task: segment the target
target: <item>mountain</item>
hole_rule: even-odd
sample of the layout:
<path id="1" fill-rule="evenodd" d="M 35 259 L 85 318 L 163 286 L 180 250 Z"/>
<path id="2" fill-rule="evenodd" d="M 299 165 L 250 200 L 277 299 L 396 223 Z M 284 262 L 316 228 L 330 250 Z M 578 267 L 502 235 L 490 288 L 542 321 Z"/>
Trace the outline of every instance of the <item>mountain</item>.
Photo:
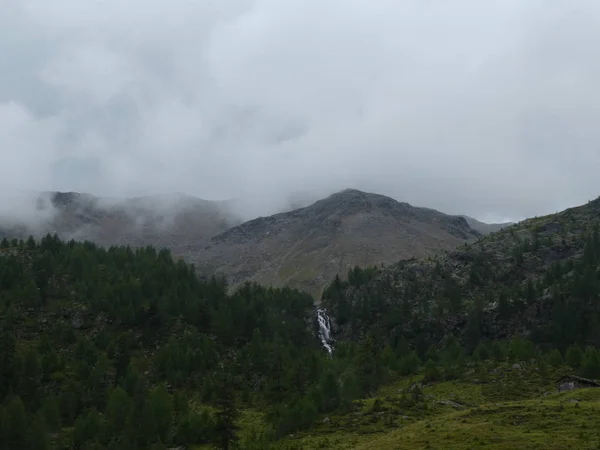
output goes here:
<path id="1" fill-rule="evenodd" d="M 600 404 L 600 199 L 555 215 L 529 220 L 430 258 L 403 260 L 383 268 L 352 268 L 346 281 L 336 277 L 326 290 L 317 309 L 310 295 L 293 289 L 275 289 L 249 284 L 232 293 L 217 277 L 199 277 L 193 268 L 163 249 L 118 247 L 107 249 L 91 243 L 64 242 L 51 235 L 37 241 L 0 241 L 0 449 L 62 449 L 233 448 L 277 450 L 339 448 L 375 449 L 470 448 L 597 448 Z M 435 211 L 396 204 L 373 194 L 343 192 L 317 203 L 336 202 L 341 223 L 350 211 L 402 210 L 401 221 L 434 216 L 438 227 L 460 235 L 464 218 L 448 222 Z M 332 325 L 335 339 L 326 339 Z"/>
<path id="2" fill-rule="evenodd" d="M 5 225 L 0 234 L 12 237 L 26 237 L 30 234 L 39 237 L 49 233 L 56 234 L 63 239 L 90 240 L 101 245 L 128 245 L 136 247 L 149 245 L 174 248 L 204 240 L 241 222 L 224 202 L 214 202 L 178 194 L 172 195 L 129 198 L 102 198 L 80 193 L 48 192 L 22 199 L 33 204 L 26 219 L 13 221 L 9 226 Z"/>
<path id="3" fill-rule="evenodd" d="M 326 284 L 337 274 L 345 274 L 349 268 L 358 265 L 375 265 L 392 263 L 400 259 L 431 256 L 440 250 L 452 248 L 462 243 L 478 239 L 481 235 L 471 228 L 464 218 L 447 215 L 431 209 L 415 207 L 384 196 L 349 189 L 332 195 L 309 206 L 291 211 L 249 221 L 216 235 L 205 245 L 192 246 L 179 255 L 194 263 L 200 271 L 225 275 L 234 286 L 245 281 L 254 281 L 268 285 L 297 287 L 318 295 Z"/>
<path id="4" fill-rule="evenodd" d="M 513 222 L 495 223 L 489 224 L 491 223 L 485 223 L 468 216 L 463 216 L 467 222 L 471 227 L 483 235 L 486 235 L 494 232 L 499 231 L 515 224 Z"/>
<path id="5" fill-rule="evenodd" d="M 406 260 L 377 271 L 363 271 L 348 282 L 335 281 L 324 293 L 324 303 L 333 315 L 339 336 L 359 336 L 368 329 L 383 342 L 396 342 L 399 336 L 404 336 L 422 352 L 430 345 L 439 343 L 449 333 L 459 336 L 472 352 L 481 339 L 503 339 L 518 333 L 541 345 L 553 345 L 565 350 L 569 344 L 600 345 L 598 326 L 600 322 L 600 198 L 585 205 L 556 214 L 527 220 L 450 251 L 438 254 L 435 258 Z"/>
<path id="6" fill-rule="evenodd" d="M 337 274 L 343 275 L 352 266 L 388 264 L 404 258 L 431 256 L 435 253 L 478 238 L 487 225 L 469 218 L 446 215 L 431 209 L 414 207 L 384 196 L 348 189 L 303 207 L 243 222 L 238 214 L 244 207 L 239 201 L 209 201 L 180 194 L 131 198 L 105 198 L 73 192 L 46 192 L 14 203 L 29 213 L 20 221 L 0 228 L 0 236 L 25 238 L 31 234 L 38 237 L 55 232 L 62 239 L 90 240 L 104 246 L 119 245 L 169 247 L 175 256 L 196 264 L 200 272 L 225 275 L 234 287 L 245 281 L 254 281 L 275 286 L 292 286 L 301 288 L 319 296 L 324 286 Z M 288 209 L 304 204 L 318 192 L 291 194 Z"/>

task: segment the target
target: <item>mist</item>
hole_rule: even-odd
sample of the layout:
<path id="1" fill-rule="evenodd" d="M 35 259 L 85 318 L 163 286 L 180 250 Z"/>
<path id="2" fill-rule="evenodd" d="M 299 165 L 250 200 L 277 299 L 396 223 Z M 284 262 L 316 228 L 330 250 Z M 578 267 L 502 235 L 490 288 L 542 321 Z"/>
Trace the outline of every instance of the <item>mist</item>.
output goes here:
<path id="1" fill-rule="evenodd" d="M 330 193 L 348 187 L 389 195 L 401 201 L 489 221 L 515 220 L 550 213 L 585 202 L 600 195 L 600 89 L 600 4 L 591 0 L 566 2 L 499 0 L 416 1 L 367 0 L 173 0 L 168 2 L 155 0 L 0 0 L 0 150 L 0 216 L 35 214 L 16 199 L 19 192 L 78 191 L 108 198 L 180 193 L 209 200 L 235 199 L 237 213 L 247 219 L 285 209 L 296 192 Z"/>

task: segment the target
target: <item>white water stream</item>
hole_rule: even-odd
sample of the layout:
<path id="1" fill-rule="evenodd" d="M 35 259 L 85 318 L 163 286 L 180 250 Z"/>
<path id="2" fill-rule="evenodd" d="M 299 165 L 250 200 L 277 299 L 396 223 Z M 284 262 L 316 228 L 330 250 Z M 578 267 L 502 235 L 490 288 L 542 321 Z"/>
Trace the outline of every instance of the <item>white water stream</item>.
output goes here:
<path id="1" fill-rule="evenodd" d="M 319 336 L 322 343 L 325 348 L 328 352 L 331 357 L 333 350 L 330 337 L 331 331 L 331 324 L 330 319 L 325 309 L 321 308 L 317 308 L 317 315 L 319 326 Z"/>

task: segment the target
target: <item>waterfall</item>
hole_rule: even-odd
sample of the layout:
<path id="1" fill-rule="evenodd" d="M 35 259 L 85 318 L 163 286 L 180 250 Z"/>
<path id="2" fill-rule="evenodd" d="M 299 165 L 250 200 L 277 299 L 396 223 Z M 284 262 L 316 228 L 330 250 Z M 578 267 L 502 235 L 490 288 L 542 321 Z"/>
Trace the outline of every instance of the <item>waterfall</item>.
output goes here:
<path id="1" fill-rule="evenodd" d="M 333 350 L 331 343 L 330 345 L 331 339 L 330 335 L 331 331 L 331 324 L 330 319 L 325 309 L 321 308 L 317 308 L 317 317 L 319 325 L 319 336 L 322 343 L 325 348 L 328 352 L 331 357 Z"/>

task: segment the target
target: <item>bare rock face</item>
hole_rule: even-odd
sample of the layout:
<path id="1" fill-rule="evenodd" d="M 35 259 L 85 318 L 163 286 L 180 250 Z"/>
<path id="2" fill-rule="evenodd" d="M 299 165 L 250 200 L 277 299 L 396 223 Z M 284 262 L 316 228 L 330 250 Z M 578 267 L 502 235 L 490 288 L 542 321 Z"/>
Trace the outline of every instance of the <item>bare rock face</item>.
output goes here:
<path id="1" fill-rule="evenodd" d="M 483 235 L 485 235 L 499 231 L 500 231 L 515 224 L 512 222 L 498 223 L 490 224 L 482 222 L 468 216 L 460 216 L 465 218 L 470 227 L 477 231 Z"/>
<path id="2" fill-rule="evenodd" d="M 299 287 L 316 295 L 338 274 L 342 276 L 355 265 L 365 266 L 393 263 L 401 259 L 416 257 L 426 257 L 480 237 L 479 233 L 471 228 L 463 217 L 446 215 L 434 210 L 414 207 L 381 195 L 371 194 L 355 190 L 345 190 L 304 208 L 246 222 L 213 237 L 209 243 L 189 248 L 183 256 L 193 262 L 200 271 L 218 273 L 226 276 L 234 286 L 248 280 L 271 285 Z"/>
<path id="3" fill-rule="evenodd" d="M 158 196 L 118 199 L 110 199 L 72 192 L 48 192 L 29 199 L 32 204 L 27 220 L 4 222 L 0 214 L 0 236 L 25 238 L 31 234 L 38 238 L 48 233 L 56 233 L 62 239 L 89 240 L 104 246 L 118 245 L 168 247 L 174 256 L 196 264 L 200 273 L 225 275 L 232 287 L 249 280 L 274 286 L 288 286 L 300 288 L 318 296 L 326 285 L 338 274 L 343 277 L 351 267 L 394 263 L 398 260 L 415 257 L 422 258 L 479 238 L 480 234 L 472 228 L 464 217 L 447 215 L 431 209 L 414 207 L 384 196 L 346 189 L 303 208 L 252 220 L 242 223 L 229 202 L 213 202 L 183 195 Z"/>

